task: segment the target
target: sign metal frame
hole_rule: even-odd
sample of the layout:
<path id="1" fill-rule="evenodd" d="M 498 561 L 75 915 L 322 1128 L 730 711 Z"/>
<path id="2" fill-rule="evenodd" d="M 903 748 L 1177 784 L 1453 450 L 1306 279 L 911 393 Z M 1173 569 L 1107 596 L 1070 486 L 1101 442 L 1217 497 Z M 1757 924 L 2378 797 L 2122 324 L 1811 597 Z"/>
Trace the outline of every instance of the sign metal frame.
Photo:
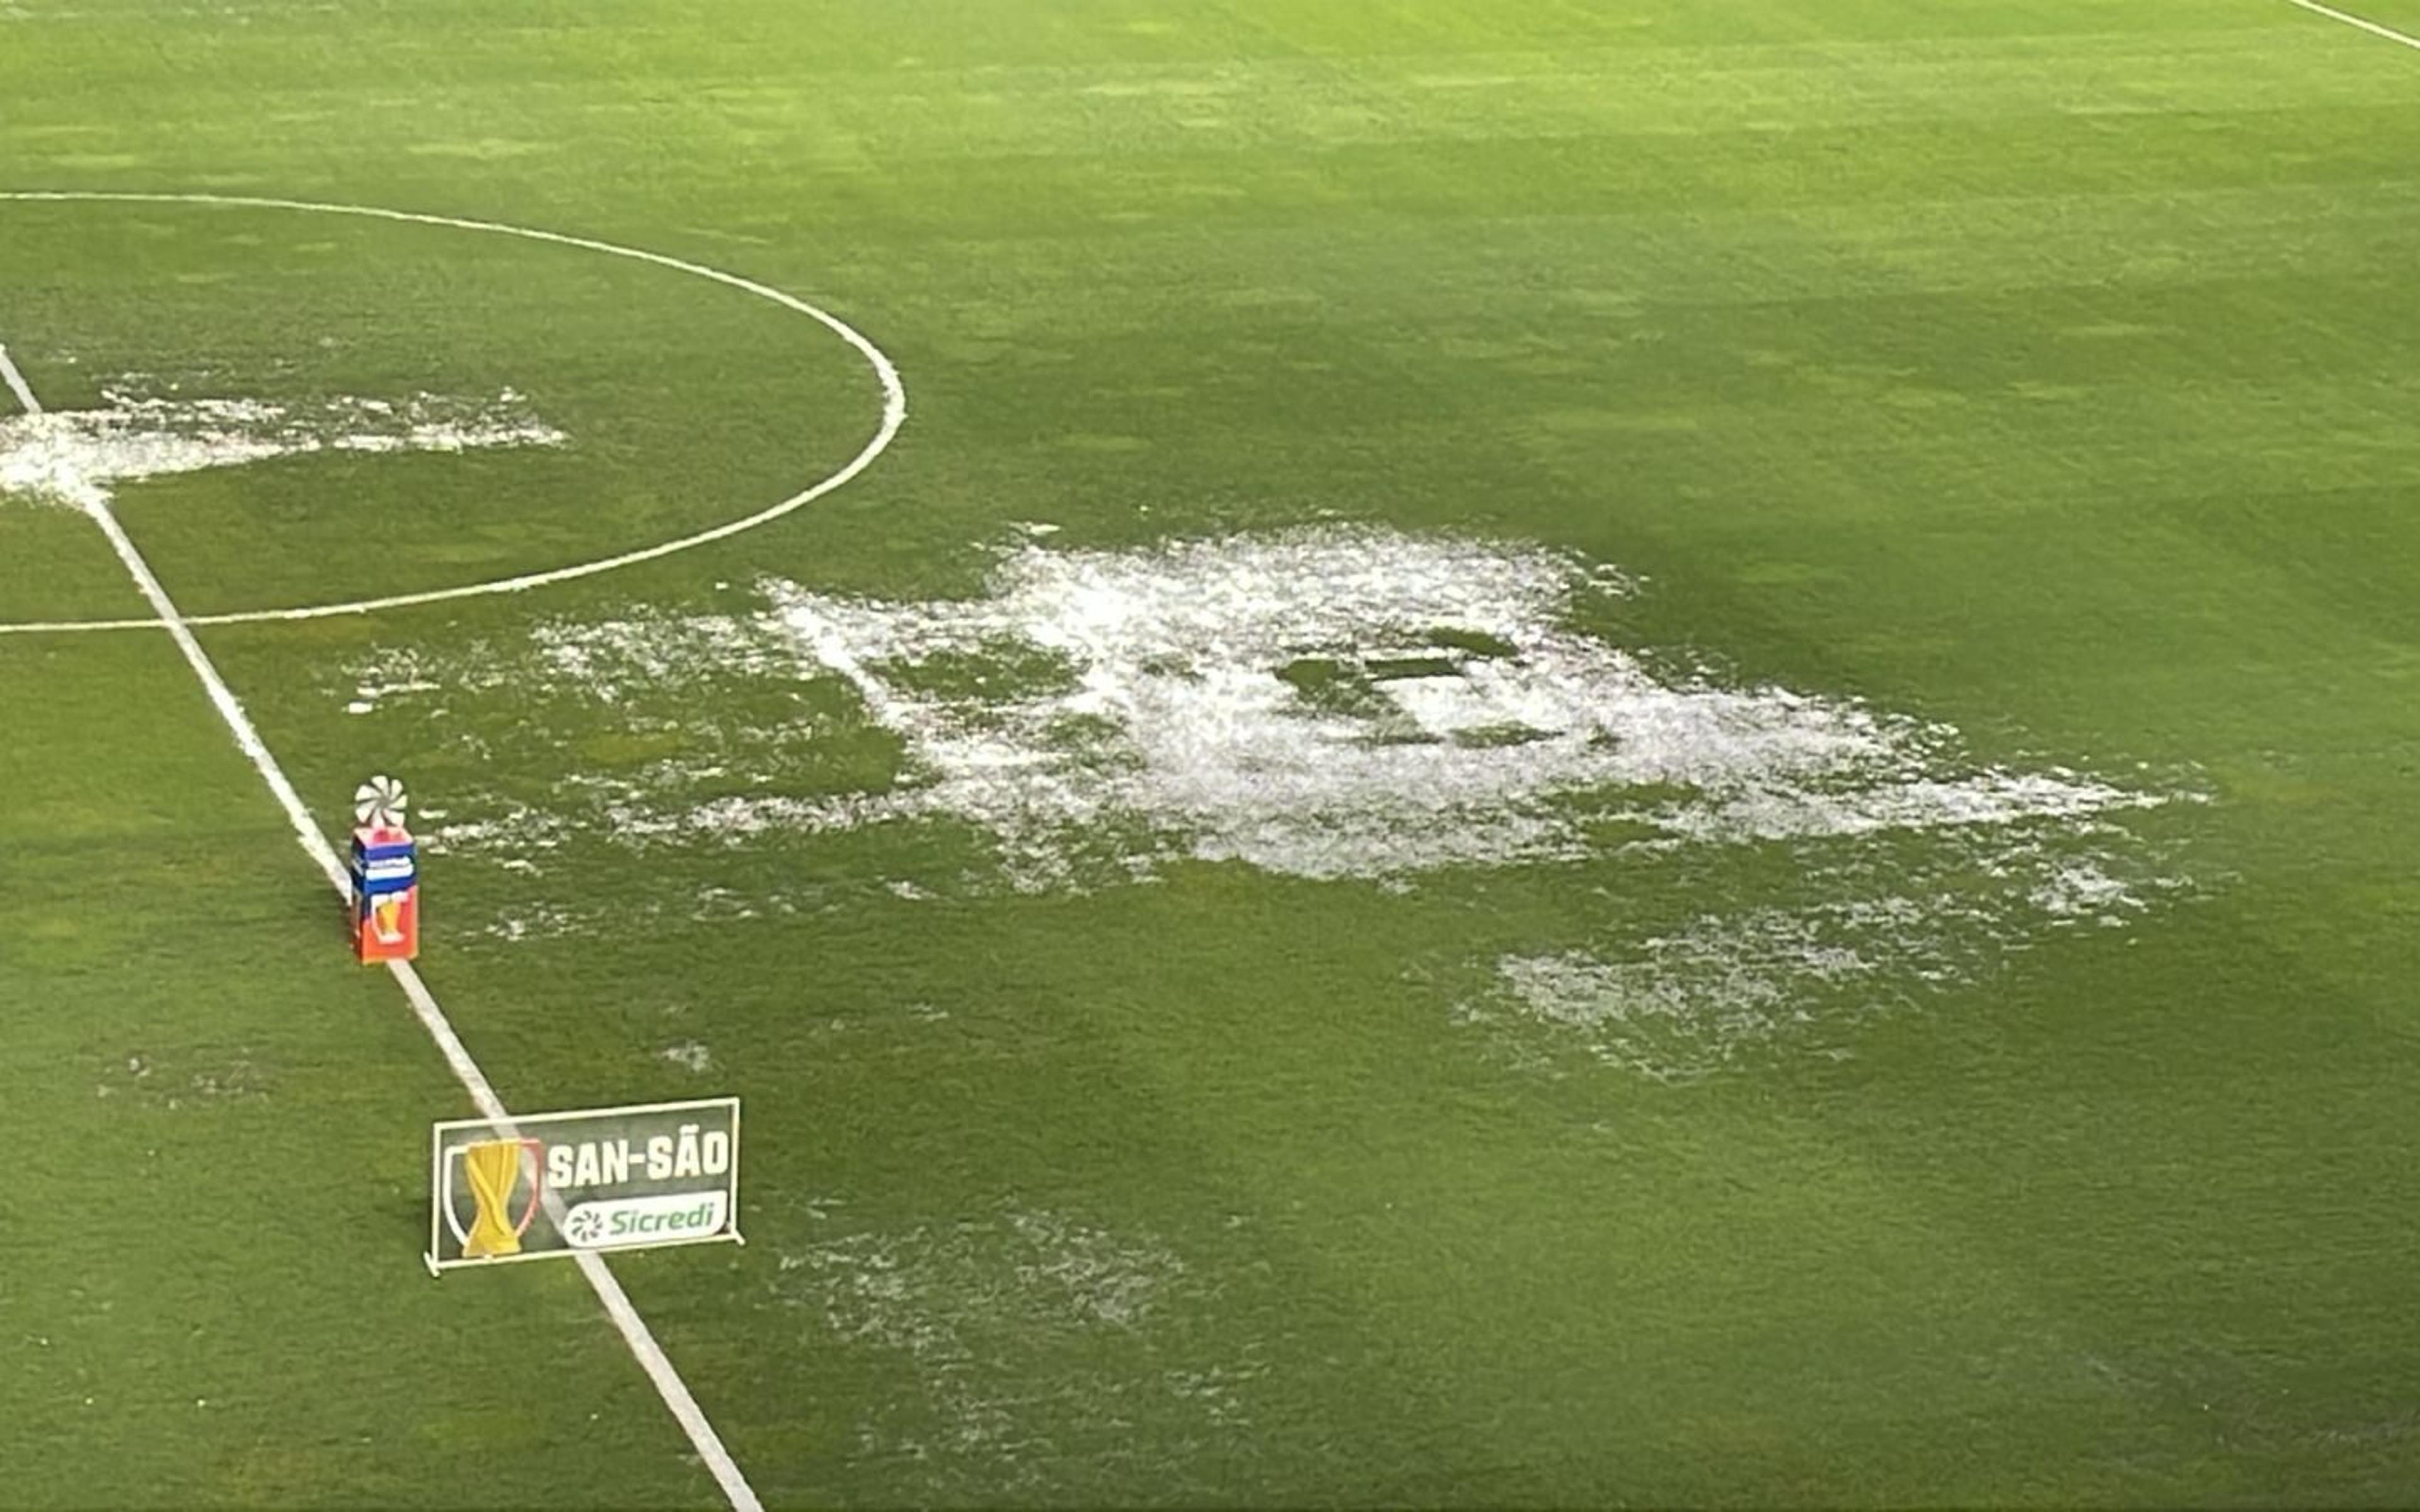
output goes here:
<path id="1" fill-rule="evenodd" d="M 428 1242 L 422 1260 L 433 1277 L 451 1271 L 551 1258 L 728 1242 L 743 1245 L 747 1242 L 739 1229 L 741 1108 L 738 1096 L 727 1096 L 512 1116 L 500 1119 L 478 1118 L 438 1121 L 431 1126 Z M 730 1209 L 726 1222 L 715 1233 L 613 1245 L 572 1246 L 471 1258 L 440 1259 L 442 1227 L 447 1197 L 447 1134 L 475 1131 L 500 1140 L 529 1139 L 531 1130 L 577 1120 L 727 1110 L 731 1138 L 730 1170 L 722 1180 Z M 560 1194 L 547 1186 L 538 1198 L 550 1222 L 559 1225 L 568 1210 Z"/>

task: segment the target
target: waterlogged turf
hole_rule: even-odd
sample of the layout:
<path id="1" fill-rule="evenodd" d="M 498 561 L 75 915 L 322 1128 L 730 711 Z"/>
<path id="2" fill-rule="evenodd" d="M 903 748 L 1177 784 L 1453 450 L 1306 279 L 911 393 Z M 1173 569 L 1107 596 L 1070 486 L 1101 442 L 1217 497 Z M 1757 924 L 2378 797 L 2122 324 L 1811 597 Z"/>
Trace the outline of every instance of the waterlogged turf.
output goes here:
<path id="1" fill-rule="evenodd" d="M 728 270 L 830 310 L 899 363 L 913 418 L 868 472 L 800 513 L 690 552 L 531 593 L 199 634 L 326 828 L 371 771 L 405 776 L 427 848 L 426 976 L 503 1097 L 526 1110 L 733 1093 L 746 1100 L 745 1247 L 624 1257 L 615 1272 L 769 1504 L 2406 1503 L 2420 1495 L 2408 1270 L 2420 755 L 2420 433 L 2412 372 L 2420 54 L 2278 1 L 1465 6 L 626 7 L 544 25 L 477 8 L 0 0 L 0 190 L 195 191 L 365 205 L 566 232 Z M 539 1264 L 430 1281 L 421 1267 L 427 1124 L 471 1109 L 388 978 L 349 964 L 335 903 L 163 635 L 0 633 L 0 1131 L 19 1159 L 0 1224 L 0 1467 L 31 1505 L 714 1505 L 717 1489 L 576 1272 Z M 260 207 L 0 201 L 0 339 L 52 413 L 0 412 L 0 624 L 146 613 L 82 505 L 104 496 L 189 614 L 434 591 L 629 552 L 752 514 L 842 468 L 877 431 L 884 395 L 864 358 L 807 316 L 670 269 L 492 234 Z"/>

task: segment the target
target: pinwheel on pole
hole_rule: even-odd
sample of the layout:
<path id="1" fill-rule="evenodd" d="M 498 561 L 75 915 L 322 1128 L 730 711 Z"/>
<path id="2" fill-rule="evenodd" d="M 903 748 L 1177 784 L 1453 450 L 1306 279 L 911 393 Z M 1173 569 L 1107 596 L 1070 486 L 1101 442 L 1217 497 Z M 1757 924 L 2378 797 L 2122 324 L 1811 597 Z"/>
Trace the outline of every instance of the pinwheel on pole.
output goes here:
<path id="1" fill-rule="evenodd" d="M 358 786 L 353 797 L 357 824 L 365 827 L 402 828 L 409 802 L 404 787 L 400 780 L 385 775 L 377 775 Z"/>
<path id="2" fill-rule="evenodd" d="M 350 846 L 351 925 L 357 958 L 365 964 L 408 962 L 417 954 L 419 929 L 419 881 L 416 844 L 404 826 L 409 802 L 401 781 L 380 774 L 360 784 L 354 795 L 355 827 Z"/>

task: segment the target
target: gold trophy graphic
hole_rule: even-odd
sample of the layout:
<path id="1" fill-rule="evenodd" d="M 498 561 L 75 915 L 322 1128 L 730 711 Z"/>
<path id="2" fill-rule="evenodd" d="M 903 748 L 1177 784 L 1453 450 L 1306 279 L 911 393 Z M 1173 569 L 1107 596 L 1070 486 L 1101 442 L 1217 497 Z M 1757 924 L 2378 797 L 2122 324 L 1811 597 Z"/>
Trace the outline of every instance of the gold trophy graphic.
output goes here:
<path id="1" fill-rule="evenodd" d="M 466 1259 L 504 1257 L 521 1253 L 521 1240 L 540 1208 L 543 1187 L 544 1146 L 535 1139 L 504 1139 L 468 1144 L 453 1149 L 472 1197 L 474 1217 L 467 1230 L 462 1227 L 453 1188 L 457 1161 L 449 1160 L 446 1167 L 447 1197 L 442 1210 Z M 515 1189 L 526 1185 L 527 1196 L 517 1217 L 512 1214 Z"/>

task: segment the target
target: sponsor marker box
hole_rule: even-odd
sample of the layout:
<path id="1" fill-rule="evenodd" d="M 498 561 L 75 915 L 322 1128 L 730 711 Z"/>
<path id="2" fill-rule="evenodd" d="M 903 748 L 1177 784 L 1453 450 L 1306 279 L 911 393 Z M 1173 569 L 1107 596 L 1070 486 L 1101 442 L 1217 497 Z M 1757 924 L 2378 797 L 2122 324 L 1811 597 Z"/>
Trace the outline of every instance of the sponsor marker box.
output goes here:
<path id="1" fill-rule="evenodd" d="M 351 927 L 357 959 L 365 964 L 415 959 L 419 943 L 419 872 L 415 841 L 401 826 L 380 825 L 356 828 L 352 835 L 349 865 L 352 898 Z"/>
<path id="2" fill-rule="evenodd" d="M 438 1123 L 432 1128 L 431 1217 L 427 1262 L 432 1271 L 594 1251 L 743 1241 L 737 1229 L 739 1106 L 736 1097 L 526 1116 L 504 1120 L 473 1119 Z"/>

